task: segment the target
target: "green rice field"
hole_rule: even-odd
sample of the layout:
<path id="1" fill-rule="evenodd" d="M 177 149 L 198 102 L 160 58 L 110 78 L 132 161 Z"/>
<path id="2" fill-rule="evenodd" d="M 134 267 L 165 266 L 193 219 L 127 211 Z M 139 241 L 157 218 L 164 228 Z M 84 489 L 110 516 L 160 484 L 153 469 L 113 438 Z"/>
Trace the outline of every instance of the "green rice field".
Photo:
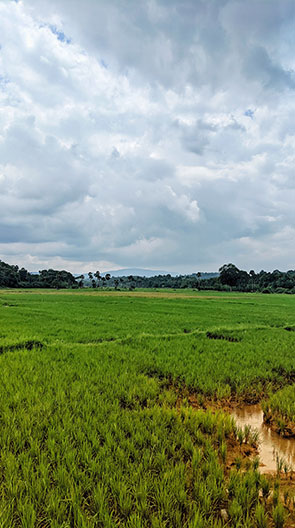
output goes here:
<path id="1" fill-rule="evenodd" d="M 291 489 L 286 500 L 281 491 L 278 478 L 268 478 L 259 472 L 257 458 L 246 456 L 248 446 L 254 453 L 257 440 L 251 431 L 240 431 L 228 413 L 219 409 L 235 402 L 255 402 L 266 399 L 268 410 L 272 408 L 294 420 L 295 340 L 295 296 L 185 291 L 136 291 L 132 292 L 76 291 L 0 290 L 0 527 L 105 528 L 170 528 L 273 527 L 294 526 L 294 500 Z M 192 394 L 197 405 L 189 405 Z"/>

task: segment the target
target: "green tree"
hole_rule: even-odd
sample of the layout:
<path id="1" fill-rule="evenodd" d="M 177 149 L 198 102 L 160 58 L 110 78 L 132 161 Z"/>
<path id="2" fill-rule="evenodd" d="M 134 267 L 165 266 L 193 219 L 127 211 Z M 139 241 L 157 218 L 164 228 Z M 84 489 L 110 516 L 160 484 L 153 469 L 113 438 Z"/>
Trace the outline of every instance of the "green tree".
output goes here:
<path id="1" fill-rule="evenodd" d="M 232 287 L 237 285 L 239 279 L 240 273 L 240 271 L 234 264 L 230 263 L 231 264 L 226 264 L 222 266 L 219 270 L 220 275 L 219 279 L 222 285 L 223 284 L 228 285 Z"/>
<path id="2" fill-rule="evenodd" d="M 100 286 L 101 276 L 99 271 L 97 270 L 94 274 L 95 278 L 96 276 L 97 282 L 97 287 L 99 287 Z"/>

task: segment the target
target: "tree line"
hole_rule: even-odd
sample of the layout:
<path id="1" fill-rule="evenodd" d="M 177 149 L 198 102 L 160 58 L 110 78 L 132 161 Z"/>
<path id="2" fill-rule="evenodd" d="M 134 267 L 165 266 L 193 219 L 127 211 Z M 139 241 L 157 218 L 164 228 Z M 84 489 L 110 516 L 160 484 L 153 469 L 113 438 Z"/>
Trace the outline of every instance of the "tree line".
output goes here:
<path id="1" fill-rule="evenodd" d="M 206 273 L 198 272 L 188 275 L 179 275 L 175 277 L 169 274 L 150 277 L 135 276 L 131 275 L 118 277 L 113 277 L 109 274 L 102 275 L 99 271 L 89 273 L 84 275 L 76 276 L 65 270 L 60 271 L 51 269 L 38 271 L 40 273 L 30 273 L 24 267 L 20 268 L 16 265 L 10 265 L 0 260 L 0 287 L 5 288 L 52 288 L 56 289 L 101 288 L 108 288 L 117 290 L 141 288 L 160 288 L 183 289 L 189 288 L 199 290 L 236 291 L 271 293 L 284 293 L 295 294 L 295 269 L 284 272 L 277 270 L 270 272 L 262 270 L 257 273 L 253 270 L 249 272 L 240 269 L 233 264 L 225 264 L 220 268 L 218 273 Z"/>
<path id="2" fill-rule="evenodd" d="M 137 276 L 121 277 L 116 279 L 112 277 L 109 282 L 109 286 L 116 288 L 127 288 L 131 289 L 138 288 L 161 288 L 184 289 L 189 288 L 199 290 L 234 291 L 270 293 L 286 293 L 295 294 L 295 270 L 290 270 L 286 272 L 275 270 L 271 272 L 267 272 L 263 270 L 257 273 L 253 269 L 249 272 L 241 270 L 232 263 L 223 265 L 220 269 L 218 273 L 205 273 L 199 272 L 188 275 L 179 275 L 174 277 L 169 274 L 165 275 L 159 275 L 152 277 L 141 277 Z"/>
<path id="3" fill-rule="evenodd" d="M 213 281 L 211 286 L 215 289 L 219 287 L 222 289 L 250 292 L 275 293 L 284 293 L 295 294 L 295 270 L 291 270 L 284 272 L 277 269 L 271 272 L 269 272 L 262 270 L 257 273 L 252 269 L 249 273 L 236 267 L 235 265 L 230 263 L 222 266 L 219 270 L 219 275 L 216 282 Z M 209 283 L 207 287 L 211 287 Z"/>
<path id="4" fill-rule="evenodd" d="M 51 269 L 45 270 L 41 270 L 38 274 L 30 273 L 24 268 L 20 268 L 16 265 L 10 265 L 0 260 L 0 287 L 11 288 L 67 288 L 78 287 L 78 284 L 75 278 L 71 273 L 64 270 L 63 271 L 59 271 Z"/>

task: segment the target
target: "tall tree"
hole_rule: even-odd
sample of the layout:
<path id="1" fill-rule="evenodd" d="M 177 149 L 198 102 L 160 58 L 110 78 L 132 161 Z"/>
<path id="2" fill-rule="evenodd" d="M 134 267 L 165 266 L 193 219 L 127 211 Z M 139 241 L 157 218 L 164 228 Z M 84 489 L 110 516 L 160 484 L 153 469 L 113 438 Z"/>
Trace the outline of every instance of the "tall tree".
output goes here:
<path id="1" fill-rule="evenodd" d="M 96 276 L 97 282 L 97 287 L 101 286 L 100 285 L 100 282 L 101 278 L 100 271 L 97 270 L 94 274 L 95 278 Z"/>

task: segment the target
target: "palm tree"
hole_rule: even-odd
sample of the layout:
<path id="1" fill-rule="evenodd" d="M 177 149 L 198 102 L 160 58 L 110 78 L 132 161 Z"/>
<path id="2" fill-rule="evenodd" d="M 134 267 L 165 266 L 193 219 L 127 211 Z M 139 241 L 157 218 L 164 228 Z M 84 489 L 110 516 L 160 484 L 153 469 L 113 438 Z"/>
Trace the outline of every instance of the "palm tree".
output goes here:
<path id="1" fill-rule="evenodd" d="M 97 282 L 97 287 L 101 286 L 100 285 L 101 276 L 99 271 L 97 270 L 94 274 L 95 278 L 96 276 Z"/>
<path id="2" fill-rule="evenodd" d="M 82 288 L 83 286 L 84 275 L 83 274 L 81 275 L 75 278 L 77 279 L 75 280 L 79 280 L 78 284 L 79 288 Z"/>

